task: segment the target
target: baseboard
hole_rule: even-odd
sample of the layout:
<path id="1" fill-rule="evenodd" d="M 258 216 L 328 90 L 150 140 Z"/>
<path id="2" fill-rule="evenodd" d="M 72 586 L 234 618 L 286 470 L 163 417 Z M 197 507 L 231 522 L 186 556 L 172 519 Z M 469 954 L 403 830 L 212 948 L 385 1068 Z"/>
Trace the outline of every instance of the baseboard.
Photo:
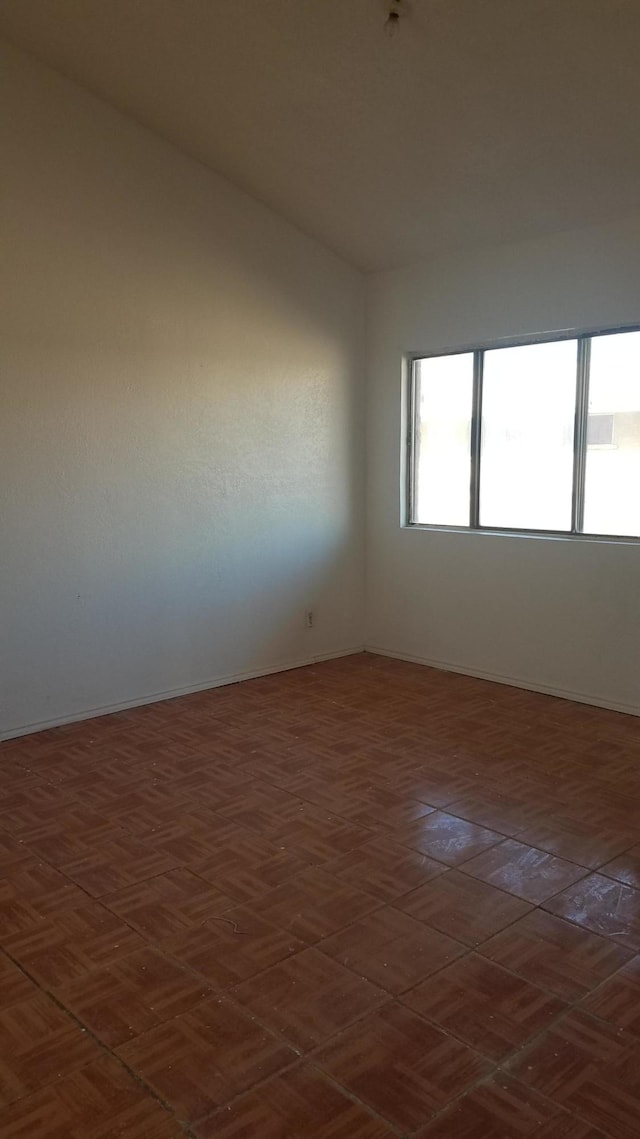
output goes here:
<path id="1" fill-rule="evenodd" d="M 356 646 L 251 670 L 220 676 L 194 684 L 155 693 L 108 705 L 94 707 L 78 712 L 44 721 L 34 722 L 0 733 L 0 742 L 56 727 L 123 711 L 239 682 L 307 666 L 324 661 L 357 654 L 364 651 L 363 646 Z"/>
<path id="2" fill-rule="evenodd" d="M 572 690 L 567 690 L 525 679 L 486 671 L 432 658 L 414 655 L 374 645 L 365 645 L 364 651 L 375 654 L 469 676 L 526 690 L 533 691 L 560 698 L 640 717 L 640 706 L 607 700 L 599 697 Z"/>
<path id="3" fill-rule="evenodd" d="M 107 705 L 94 707 L 67 715 L 29 723 L 0 733 L 0 742 L 60 726 L 98 717 L 235 683 L 311 665 L 320 662 L 365 652 L 388 657 L 524 689 L 640 717 L 640 706 L 607 700 L 599 697 L 571 690 L 567 690 L 525 679 L 491 672 L 429 657 L 415 655 L 376 645 L 361 645 L 251 670 L 215 677 L 193 685 L 184 686 Z"/>

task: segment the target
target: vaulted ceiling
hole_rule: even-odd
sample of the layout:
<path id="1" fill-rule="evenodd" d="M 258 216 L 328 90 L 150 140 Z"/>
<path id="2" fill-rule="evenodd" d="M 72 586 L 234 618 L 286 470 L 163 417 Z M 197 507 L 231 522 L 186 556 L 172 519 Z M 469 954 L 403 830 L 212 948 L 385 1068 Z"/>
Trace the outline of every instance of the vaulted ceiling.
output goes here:
<path id="1" fill-rule="evenodd" d="M 0 32 L 225 176 L 360 267 L 371 269 L 407 263 L 443 251 L 512 240 L 610 219 L 640 206 L 640 0 L 410 0 L 395 37 L 384 35 L 385 0 L 0 0 Z"/>

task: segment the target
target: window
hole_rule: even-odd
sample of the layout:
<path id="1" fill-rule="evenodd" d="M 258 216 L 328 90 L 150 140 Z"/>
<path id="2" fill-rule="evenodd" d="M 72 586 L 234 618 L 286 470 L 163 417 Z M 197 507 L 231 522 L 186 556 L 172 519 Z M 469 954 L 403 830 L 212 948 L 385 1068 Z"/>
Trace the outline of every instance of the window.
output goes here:
<path id="1" fill-rule="evenodd" d="M 587 444 L 589 447 L 594 446 L 614 446 L 613 432 L 614 426 L 614 414 L 597 414 L 595 413 L 588 416 L 587 429 Z"/>
<path id="2" fill-rule="evenodd" d="M 591 335 L 414 359 L 412 364 L 409 454 L 409 524 L 443 527 L 640 537 L 640 330 Z"/>

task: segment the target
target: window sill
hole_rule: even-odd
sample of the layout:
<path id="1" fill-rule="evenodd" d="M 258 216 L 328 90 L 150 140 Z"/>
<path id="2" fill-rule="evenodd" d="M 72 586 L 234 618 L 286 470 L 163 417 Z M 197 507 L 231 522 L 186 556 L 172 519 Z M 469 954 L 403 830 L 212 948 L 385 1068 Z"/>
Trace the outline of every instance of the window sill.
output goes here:
<path id="1" fill-rule="evenodd" d="M 640 536 L 609 535 L 567 532 L 563 531 L 543 531 L 507 528 L 450 526 L 439 524 L 403 523 L 400 528 L 404 530 L 439 533 L 508 537 L 529 539 L 559 541 L 637 545 L 640 544 Z"/>

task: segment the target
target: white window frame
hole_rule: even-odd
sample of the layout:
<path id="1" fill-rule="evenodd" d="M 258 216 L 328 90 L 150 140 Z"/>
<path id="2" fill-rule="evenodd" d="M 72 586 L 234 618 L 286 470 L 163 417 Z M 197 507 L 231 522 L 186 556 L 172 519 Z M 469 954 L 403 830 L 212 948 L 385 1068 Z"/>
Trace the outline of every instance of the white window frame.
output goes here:
<path id="1" fill-rule="evenodd" d="M 405 356 L 407 382 L 404 496 L 403 527 L 417 530 L 512 535 L 571 540 L 640 543 L 640 536 L 590 533 L 583 530 L 591 342 L 595 337 L 640 332 L 640 324 L 575 331 L 570 330 L 488 342 L 478 347 L 463 347 L 433 352 L 412 352 Z M 577 364 L 574 424 L 571 528 L 567 530 L 534 529 L 530 527 L 510 527 L 484 526 L 479 522 L 483 372 L 485 352 L 503 348 L 520 347 L 540 343 L 553 343 L 574 339 L 577 343 Z M 417 454 L 416 439 L 417 434 L 416 365 L 422 360 L 473 353 L 473 387 L 470 444 L 470 521 L 468 525 L 418 522 L 414 520 Z"/>

